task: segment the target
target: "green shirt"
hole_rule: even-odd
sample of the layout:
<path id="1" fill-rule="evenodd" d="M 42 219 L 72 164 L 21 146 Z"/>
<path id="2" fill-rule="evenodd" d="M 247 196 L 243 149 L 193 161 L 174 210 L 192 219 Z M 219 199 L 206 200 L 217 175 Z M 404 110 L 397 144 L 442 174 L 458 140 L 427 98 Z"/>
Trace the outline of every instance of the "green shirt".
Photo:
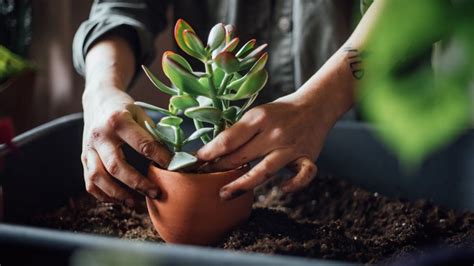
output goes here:
<path id="1" fill-rule="evenodd" d="M 113 1 L 95 0 L 89 18 L 81 24 L 75 36 L 73 44 L 73 53 L 74 65 L 79 73 L 84 74 L 84 59 L 88 50 L 95 41 L 106 34 L 118 34 L 129 40 L 135 50 L 139 64 L 149 63 L 154 55 L 153 40 L 168 23 L 173 23 L 178 18 L 183 18 L 193 26 L 203 40 L 211 27 L 218 22 L 236 25 L 242 43 L 254 37 L 261 43 L 265 42 L 269 44 L 269 57 L 268 66 L 269 76 L 268 89 L 263 90 L 259 98 L 263 101 L 269 101 L 292 92 L 297 89 L 318 70 L 331 55 L 340 47 L 350 34 L 354 1 L 342 0 L 189 0 L 164 1 L 152 0 L 134 1 L 130 0 Z M 166 21 L 166 8 L 173 8 L 174 20 Z"/>

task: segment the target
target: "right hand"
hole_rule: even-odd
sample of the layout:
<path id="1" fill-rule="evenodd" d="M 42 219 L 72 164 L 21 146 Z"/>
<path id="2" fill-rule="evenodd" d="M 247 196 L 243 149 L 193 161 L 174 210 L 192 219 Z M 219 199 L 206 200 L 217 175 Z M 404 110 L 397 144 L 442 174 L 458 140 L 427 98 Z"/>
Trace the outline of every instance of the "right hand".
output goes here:
<path id="1" fill-rule="evenodd" d="M 166 167 L 170 161 L 171 155 L 167 148 L 155 140 L 144 128 L 144 121 L 153 122 L 141 108 L 134 105 L 134 100 L 126 93 L 118 88 L 110 87 L 104 87 L 94 90 L 86 90 L 83 96 L 84 118 L 83 145 L 81 158 L 84 170 L 86 190 L 100 201 L 124 203 L 128 206 L 134 206 L 135 198 L 130 188 L 150 198 L 156 198 L 160 196 L 160 189 L 148 179 L 143 176 L 135 169 L 125 161 L 121 145 L 126 143 L 138 152 L 161 166 Z"/>

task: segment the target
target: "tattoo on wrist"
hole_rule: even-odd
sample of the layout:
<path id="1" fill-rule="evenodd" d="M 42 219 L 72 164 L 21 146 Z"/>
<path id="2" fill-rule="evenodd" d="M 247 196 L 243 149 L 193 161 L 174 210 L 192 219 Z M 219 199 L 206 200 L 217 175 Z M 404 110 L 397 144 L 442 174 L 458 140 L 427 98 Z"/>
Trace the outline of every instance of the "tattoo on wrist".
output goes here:
<path id="1" fill-rule="evenodd" d="M 351 72 L 353 77 L 358 80 L 362 79 L 365 73 L 365 72 L 362 66 L 362 60 L 365 55 L 364 53 L 359 51 L 359 50 L 349 46 L 343 48 L 343 51 L 347 53 L 347 58 Z"/>

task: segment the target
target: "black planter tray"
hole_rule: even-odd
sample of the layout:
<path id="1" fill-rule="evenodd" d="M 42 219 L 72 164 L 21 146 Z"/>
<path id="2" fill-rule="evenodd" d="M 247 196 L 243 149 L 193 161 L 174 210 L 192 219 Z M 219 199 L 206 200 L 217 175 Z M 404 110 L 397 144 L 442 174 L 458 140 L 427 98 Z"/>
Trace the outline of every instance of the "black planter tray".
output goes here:
<path id="1" fill-rule="evenodd" d="M 189 264 L 224 265 L 254 265 L 258 264 L 279 265 L 327 265 L 330 261 L 283 256 L 254 254 L 199 247 L 160 244 L 126 240 L 108 237 L 39 228 L 20 225 L 16 223 L 38 212 L 51 210 L 63 205 L 72 196 L 77 196 L 84 193 L 84 188 L 80 158 L 82 127 L 82 114 L 74 114 L 55 120 L 16 137 L 13 143 L 20 148 L 20 154 L 9 152 L 5 146 L 0 145 L 0 156 L 5 156 L 5 177 L 4 184 L 5 222 L 0 224 L 0 264 L 31 265 L 42 265 L 43 263 L 66 264 L 85 253 L 102 254 L 107 251 L 114 251 L 117 256 L 137 256 L 161 265 Z M 367 189 L 392 196 L 399 196 L 411 199 L 424 198 L 431 199 L 437 203 L 460 210 L 474 210 L 474 136 L 472 131 L 467 132 L 461 139 L 443 151 L 433 156 L 416 173 L 406 174 L 399 168 L 396 160 L 373 136 L 373 129 L 366 125 L 352 122 L 340 122 L 330 133 L 319 161 L 318 166 Z M 129 148 L 126 152 L 127 159 L 143 173 L 146 169 L 147 163 Z"/>

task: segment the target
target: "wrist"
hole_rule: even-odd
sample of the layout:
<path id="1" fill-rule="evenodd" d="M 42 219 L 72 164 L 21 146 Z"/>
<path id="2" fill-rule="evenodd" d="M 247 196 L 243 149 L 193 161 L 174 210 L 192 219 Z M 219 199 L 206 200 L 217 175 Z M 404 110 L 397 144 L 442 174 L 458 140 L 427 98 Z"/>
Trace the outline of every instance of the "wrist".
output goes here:
<path id="1" fill-rule="evenodd" d="M 356 81 L 353 77 L 350 69 L 347 64 L 347 56 L 345 52 L 341 50 L 333 55 L 318 72 L 313 75 L 299 90 L 294 93 L 294 100 L 297 104 L 315 114 L 315 119 L 319 120 L 329 127 L 335 124 L 339 118 L 351 108 L 354 102 L 354 90 L 356 85 Z"/>

